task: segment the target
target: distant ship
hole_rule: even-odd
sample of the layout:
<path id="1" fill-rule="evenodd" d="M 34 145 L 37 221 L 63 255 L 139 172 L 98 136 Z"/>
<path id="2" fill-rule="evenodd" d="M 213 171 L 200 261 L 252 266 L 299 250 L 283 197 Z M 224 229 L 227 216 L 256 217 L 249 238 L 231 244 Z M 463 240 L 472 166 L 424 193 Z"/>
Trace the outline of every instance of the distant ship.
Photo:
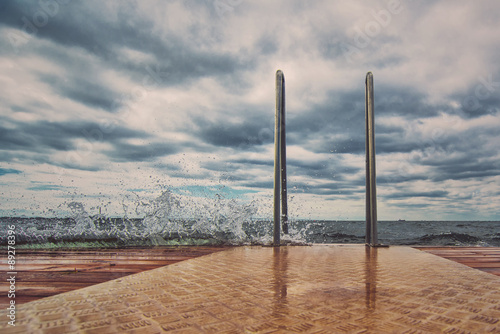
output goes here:
<path id="1" fill-rule="evenodd" d="M 404 222 L 407 220 L 403 219 L 398 219 L 398 222 Z"/>

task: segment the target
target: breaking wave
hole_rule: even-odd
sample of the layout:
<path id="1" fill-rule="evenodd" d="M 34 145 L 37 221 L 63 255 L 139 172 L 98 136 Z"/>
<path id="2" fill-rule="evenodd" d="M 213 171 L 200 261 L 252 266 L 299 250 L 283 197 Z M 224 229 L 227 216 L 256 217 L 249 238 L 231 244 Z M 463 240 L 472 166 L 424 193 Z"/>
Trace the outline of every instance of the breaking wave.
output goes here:
<path id="1" fill-rule="evenodd" d="M 136 216 L 142 216 L 142 218 L 128 218 L 126 214 L 120 218 L 89 214 L 82 202 L 71 202 L 67 204 L 72 214 L 67 218 L 27 218 L 5 217 L 0 219 L 2 225 L 16 225 L 16 244 L 28 247 L 116 247 L 138 245 L 150 246 L 161 245 L 198 245 L 209 244 L 213 245 L 226 244 L 236 245 L 253 244 L 265 244 L 271 242 L 271 224 L 269 220 L 254 218 L 258 208 L 257 202 L 240 203 L 235 199 L 228 199 L 218 196 L 196 204 L 182 202 L 181 197 L 165 190 L 160 196 L 152 200 L 137 200 L 132 211 Z M 295 237 L 300 238 L 300 233 L 295 233 L 286 238 L 290 241 Z M 6 236 L 0 236 L 0 244 L 7 244 Z"/>
<path id="2" fill-rule="evenodd" d="M 123 217 L 107 217 L 103 215 L 90 215 L 83 204 L 79 202 L 71 202 L 66 205 L 72 211 L 70 217 L 60 218 L 26 218 L 8 217 L 0 218 L 0 227 L 7 231 L 7 225 L 16 225 L 16 245 L 28 248 L 95 247 L 154 246 L 163 245 L 263 245 L 272 243 L 272 220 L 257 217 L 257 212 L 262 211 L 263 203 L 251 202 L 240 203 L 237 199 L 228 199 L 218 196 L 199 202 L 187 201 L 167 190 L 153 200 L 137 200 L 132 207 L 128 207 Z M 472 246 L 500 246 L 499 222 L 476 222 L 424 221 L 412 222 L 380 221 L 379 226 L 379 241 L 385 244 L 394 245 Z M 364 243 L 365 222 L 361 221 L 340 221 L 290 220 L 289 225 L 289 234 L 282 237 L 283 242 L 294 243 Z M 7 235 L 0 235 L 0 244 L 7 245 Z M 128 218 L 130 213 L 139 218 Z"/>

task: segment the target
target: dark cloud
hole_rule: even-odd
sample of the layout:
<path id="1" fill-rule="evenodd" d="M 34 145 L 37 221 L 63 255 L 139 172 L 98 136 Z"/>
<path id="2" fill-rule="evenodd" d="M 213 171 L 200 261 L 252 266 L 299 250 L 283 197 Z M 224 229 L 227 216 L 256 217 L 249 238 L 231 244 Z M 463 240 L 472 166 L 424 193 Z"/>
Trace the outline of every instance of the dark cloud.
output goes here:
<path id="1" fill-rule="evenodd" d="M 375 142 L 376 152 L 378 154 L 403 153 L 409 153 L 415 150 L 420 149 L 424 149 L 430 146 L 435 146 L 431 143 L 427 142 L 427 143 L 419 141 L 419 138 L 411 139 L 406 138 L 399 135 L 392 135 L 376 134 L 376 138 Z M 364 144 L 362 150 L 365 151 Z"/>
<path id="2" fill-rule="evenodd" d="M 105 152 L 113 161 L 120 162 L 133 162 L 152 161 L 159 157 L 175 154 L 181 150 L 178 144 L 174 143 L 147 143 L 143 145 L 135 145 L 126 143 L 122 141 L 114 142 L 114 149 Z"/>
<path id="3" fill-rule="evenodd" d="M 449 195 L 449 191 L 437 190 L 435 191 L 413 192 L 401 192 L 389 194 L 382 196 L 380 196 L 386 199 L 402 199 L 419 197 L 438 198 L 445 198 Z"/>
<path id="4" fill-rule="evenodd" d="M 62 186 L 51 184 L 38 184 L 31 187 L 28 187 L 27 190 L 41 191 L 45 191 L 60 190 L 66 189 L 67 188 Z"/>
<path id="5" fill-rule="evenodd" d="M 267 160 L 249 159 L 238 159 L 230 160 L 231 163 L 247 165 L 265 166 L 269 167 L 270 166 L 274 166 L 274 160 L 273 162 L 274 157 L 274 156 Z"/>
<path id="6" fill-rule="evenodd" d="M 103 153 L 109 153 L 111 158 L 116 161 L 138 161 L 150 159 L 151 157 L 162 156 L 176 151 L 166 145 L 158 144 L 149 145 L 144 147 L 124 144 L 122 140 L 137 138 L 141 139 L 148 138 L 149 134 L 127 128 L 122 126 L 104 127 L 100 124 L 86 121 L 56 122 L 42 121 L 38 122 L 9 122 L 15 127 L 0 127 L 0 141 L 2 145 L 0 152 L 0 161 L 11 162 L 15 161 L 34 162 L 40 164 L 47 164 L 63 168 L 76 169 L 90 171 L 99 171 L 106 161 L 94 161 L 88 157 Z M 103 152 L 98 148 L 100 143 L 110 143 L 116 150 L 109 152 Z M 56 159 L 51 155 L 57 152 L 65 152 L 64 160 Z"/>
<path id="7" fill-rule="evenodd" d="M 15 127 L 0 127 L 0 140 L 3 150 L 43 152 L 48 150 L 67 151 L 72 150 L 77 148 L 71 140 L 78 139 L 86 139 L 89 144 L 102 141 L 108 141 L 112 142 L 124 138 L 144 138 L 149 136 L 143 132 L 133 130 L 123 127 L 116 126 L 112 131 L 108 130 L 104 131 L 101 124 L 84 121 L 58 122 L 40 121 L 38 122 L 24 122 L 26 123 L 15 122 Z"/>
<path id="8" fill-rule="evenodd" d="M 439 106 L 429 103 L 428 100 L 427 94 L 417 90 L 413 87 L 409 85 L 399 86 L 388 85 L 383 83 L 379 84 L 376 82 L 378 76 L 374 75 L 374 87 L 375 109 L 375 114 L 378 116 L 402 116 L 410 120 L 434 117 L 439 115 Z"/>
<path id="9" fill-rule="evenodd" d="M 206 51 L 191 42 L 196 37 L 196 31 L 201 29 L 194 19 L 193 24 L 193 36 L 179 35 L 169 31 L 167 36 L 158 35 L 151 19 L 140 16 L 140 12 L 132 2 L 121 3 L 113 14 L 106 8 L 106 4 L 97 1 L 73 2 L 58 6 L 57 14 L 51 16 L 43 27 L 35 28 L 32 16 L 40 10 L 39 1 L 29 1 L 19 2 L 7 1 L 0 15 L 0 22 L 7 26 L 18 29 L 23 29 L 23 18 L 30 20 L 36 32 L 31 34 L 30 38 L 35 37 L 50 40 L 64 47 L 78 47 L 103 60 L 107 68 L 111 68 L 128 71 L 129 76 L 140 86 L 146 81 L 148 85 L 161 86 L 178 85 L 200 77 L 215 77 L 224 81 L 236 72 L 249 70 L 255 66 L 251 60 L 243 60 L 238 57 L 213 49 Z M 87 92 L 77 89 L 77 82 L 66 89 L 65 93 L 78 101 L 106 109 L 110 107 L 109 100 L 113 101 L 113 96 L 105 96 L 99 93 L 98 86 L 89 79 L 80 78 L 82 83 L 91 90 Z M 155 60 L 141 61 L 127 60 L 123 53 L 124 49 L 134 50 L 150 56 Z M 73 60 L 55 50 L 41 49 L 42 53 L 63 63 L 71 63 Z"/>
<path id="10" fill-rule="evenodd" d="M 0 168 L 0 176 L 2 176 L 8 174 L 21 174 L 22 172 L 22 171 L 14 169 L 7 168 Z"/>
<path id="11" fill-rule="evenodd" d="M 343 136 L 349 140 L 354 139 L 364 138 L 364 90 L 343 92 L 339 91 L 333 92 L 329 92 L 327 100 L 320 104 L 314 105 L 309 109 L 287 119 L 287 143 L 293 145 L 298 145 L 303 146 L 312 151 L 318 153 L 329 153 L 333 151 L 338 147 L 338 143 L 334 137 Z M 359 139 L 344 147 L 345 151 L 349 151 L 351 148 L 358 147 Z"/>
<path id="12" fill-rule="evenodd" d="M 14 162 L 21 163 L 26 163 L 30 164 L 35 163 L 45 163 L 50 162 L 46 154 L 40 154 L 33 152 L 10 151 L 4 150 L 0 150 L 0 162 L 6 162 L 10 163 Z"/>
<path id="13" fill-rule="evenodd" d="M 403 209 L 420 209 L 432 207 L 432 204 L 430 203 L 412 203 L 398 202 L 397 205 L 398 208 Z M 388 203 L 389 206 L 393 205 L 392 203 Z"/>
<path id="14" fill-rule="evenodd" d="M 500 175 L 500 162 L 496 160 L 484 161 L 479 161 L 464 157 L 460 162 L 450 160 L 433 167 L 433 175 L 431 179 L 436 182 L 448 180 L 481 179 L 487 177 L 496 176 Z"/>
<path id="15" fill-rule="evenodd" d="M 406 165 L 402 165 L 400 170 L 398 170 L 395 172 L 391 171 L 389 172 L 382 170 L 378 169 L 376 179 L 377 177 L 377 184 L 382 185 L 398 184 L 413 181 L 417 181 L 428 180 L 431 178 L 429 174 L 418 173 L 414 172 L 409 172 L 408 169 L 405 169 Z"/>
<path id="16" fill-rule="evenodd" d="M 273 143 L 274 139 L 272 134 L 266 126 L 269 125 L 261 119 L 258 119 L 254 117 L 250 117 L 244 121 L 236 122 L 232 122 L 224 120 L 220 120 L 216 122 L 205 119 L 199 119 L 195 120 L 198 126 L 198 135 L 203 142 L 216 146 L 249 149 L 257 149 L 258 146 Z"/>
<path id="17" fill-rule="evenodd" d="M 498 80 L 500 73 L 496 74 L 492 74 L 483 77 L 479 77 L 478 81 L 471 84 L 467 90 L 462 92 L 458 92 L 451 95 L 451 99 L 460 105 L 460 110 L 461 114 L 464 118 L 469 119 L 480 117 L 487 115 L 496 115 L 500 110 L 500 83 Z"/>
<path id="18" fill-rule="evenodd" d="M 255 181 L 241 182 L 239 185 L 250 188 L 267 189 L 273 189 L 274 185 L 274 183 L 271 179 L 270 181 Z"/>
<path id="19" fill-rule="evenodd" d="M 121 106 L 122 100 L 121 94 L 113 91 L 109 88 L 99 83 L 99 78 L 88 78 L 93 81 L 89 81 L 85 78 L 81 77 L 75 77 L 69 74 L 62 78 L 49 75 L 40 75 L 41 81 L 49 84 L 56 93 L 85 105 L 91 108 L 99 108 L 106 111 L 116 111 Z"/>
<path id="20" fill-rule="evenodd" d="M 246 147 L 258 145 L 262 145 L 264 143 L 262 139 L 258 137 L 257 127 L 252 128 L 245 124 L 211 124 L 204 127 L 201 132 L 202 139 L 206 142 L 216 146 L 235 147 Z"/>
<path id="21" fill-rule="evenodd" d="M 22 18 L 24 16 L 29 15 L 30 9 L 34 9 L 34 2 L 24 1 L 7 0 L 0 3 L 0 25 L 4 25 L 14 27 L 21 27 L 23 23 Z"/>
<path id="22" fill-rule="evenodd" d="M 280 59 L 296 69 L 295 77 L 302 77 L 301 62 L 308 64 L 317 57 L 318 63 L 331 62 L 334 67 L 359 72 L 359 82 L 353 89 L 349 78 L 345 86 L 316 94 L 328 96 L 322 101 L 307 105 L 301 110 L 295 110 L 287 116 L 287 144 L 307 151 L 314 159 L 288 153 L 289 192 L 309 194 L 328 199 L 346 198 L 358 201 L 364 197 L 365 111 L 364 69 L 374 71 L 375 84 L 377 183 L 394 191 L 380 197 L 395 202 L 401 208 L 425 208 L 428 204 L 407 204 L 404 200 L 416 197 L 419 201 L 442 202 L 447 198 L 469 200 L 473 195 L 458 195 L 437 185 L 446 180 L 467 180 L 477 186 L 500 174 L 497 151 L 493 144 L 498 136 L 497 129 L 473 128 L 480 117 L 497 116 L 500 104 L 498 71 L 472 82 L 460 82 L 455 85 L 467 88 L 440 95 L 439 89 L 429 92 L 425 86 L 417 87 L 414 82 L 428 81 L 451 72 L 433 73 L 428 72 L 445 65 L 445 58 L 431 50 L 432 60 L 440 64 L 409 57 L 403 46 L 415 32 L 407 33 L 405 25 L 380 32 L 348 63 L 344 47 L 353 41 L 350 23 L 315 20 L 306 2 L 293 1 L 285 11 L 290 19 L 277 18 L 276 22 L 263 22 L 256 16 L 254 23 L 293 29 L 264 29 L 248 26 L 247 17 L 240 21 L 238 15 L 254 15 L 264 9 L 242 2 L 226 13 L 233 18 L 221 17 L 214 1 L 189 0 L 176 2 L 175 12 L 165 13 L 159 22 L 149 12 L 165 9 L 157 3 L 133 2 L 6 0 L 0 2 L 0 29 L 5 33 L 0 40 L 0 52 L 7 60 L 6 70 L 19 74 L 24 93 L 5 97 L 0 129 L 0 161 L 10 162 L 13 168 L 0 168 L 0 176 L 23 173 L 22 164 L 43 164 L 89 171 L 99 171 L 107 163 L 144 162 L 173 178 L 188 179 L 203 182 L 219 172 L 236 185 L 260 190 L 272 188 L 273 156 L 245 157 L 244 153 L 267 152 L 274 140 L 273 101 L 234 106 L 232 98 L 217 108 L 206 106 L 205 116 L 185 120 L 190 125 L 181 125 L 173 131 L 183 132 L 184 142 L 166 142 L 155 136 L 155 132 L 138 131 L 123 125 L 129 118 L 119 119 L 113 128 L 106 128 L 86 115 L 76 115 L 77 110 L 67 110 L 67 99 L 92 109 L 92 117 L 118 117 L 130 103 L 139 101 L 137 93 L 169 87 L 185 92 L 198 91 L 197 79 L 208 78 L 218 83 L 225 94 L 242 97 L 242 102 L 262 96 L 256 78 L 265 76 L 258 71 Z M 411 26 L 435 12 L 433 7 L 413 3 L 405 5 L 405 24 Z M 443 118 L 438 121 L 435 130 L 431 122 L 442 114 L 458 116 L 462 125 L 443 129 Z M 201 155 L 198 161 L 160 159 L 184 151 Z M 59 186 L 42 183 L 27 186 L 30 191 L 59 190 Z M 411 76 L 396 78 L 411 65 L 419 72 L 414 81 Z M 242 22 L 252 35 L 233 40 Z M 289 101 L 300 100 L 309 92 L 303 82 L 300 91 Z M 431 46 L 438 41 L 427 36 L 414 42 Z M 432 189 L 425 191 L 409 191 L 416 181 L 420 181 L 418 189 Z M 182 97 L 169 107 L 183 109 Z M 38 115 L 50 117 L 38 122 L 18 120 L 39 119 Z M 490 11 L 489 25 L 494 24 L 494 11 Z M 490 69 L 495 70 L 495 66 L 479 56 Z M 28 72 L 20 66 L 30 62 Z M 151 99 L 145 108 L 159 101 Z M 388 79 L 377 73 L 388 73 Z M 50 118 L 54 113 L 59 121 Z"/>
<path id="23" fill-rule="evenodd" d="M 47 122 L 41 122 L 39 123 L 34 123 L 20 124 L 15 128 L 0 127 L 0 140 L 2 143 L 2 149 L 15 151 L 19 150 L 39 152 L 51 149 L 66 151 L 71 149 L 72 147 L 69 140 L 76 137 L 74 133 L 70 130 L 74 128 L 73 124 L 65 124 L 69 127 L 59 124 Z"/>
<path id="24" fill-rule="evenodd" d="M 292 177 L 288 183 L 289 194 L 296 193 L 308 194 L 312 194 L 322 196 L 342 196 L 346 198 L 349 197 L 358 197 L 364 195 L 364 189 L 357 184 L 357 182 L 341 181 L 325 180 L 319 183 L 315 182 L 307 183 L 309 182 L 295 182 Z"/>
<path id="25" fill-rule="evenodd" d="M 128 20 L 120 20 L 130 7 L 127 3 L 118 7 L 118 12 L 113 15 L 97 2 L 91 1 L 84 3 L 72 1 L 66 4 L 61 4 L 51 8 L 49 15 L 40 5 L 39 1 L 7 1 L 2 13 L 0 22 L 13 28 L 19 29 L 33 37 L 48 39 L 67 47 L 79 47 L 91 53 L 106 58 L 112 55 L 112 47 L 122 42 L 122 36 L 128 37 L 128 41 L 133 41 L 139 32 L 130 29 L 126 29 Z M 151 23 L 143 22 L 147 30 Z M 124 34 L 116 34 L 124 27 Z M 126 33 L 133 33 L 129 38 Z M 43 17 L 48 18 L 42 21 Z M 136 21 L 140 18 L 136 17 Z"/>
<path id="26" fill-rule="evenodd" d="M 292 176 L 296 175 L 309 176 L 315 179 L 328 179 L 343 180 L 348 175 L 357 174 L 364 166 L 355 166 L 347 165 L 340 159 L 335 159 L 333 158 L 329 160 L 315 161 L 310 161 L 295 159 L 288 159 L 287 163 L 288 167 L 288 174 Z"/>
<path id="27" fill-rule="evenodd" d="M 364 90 L 361 82 L 359 90 L 329 92 L 327 100 L 287 120 L 287 143 L 304 146 L 315 153 L 347 153 L 362 154 L 365 149 L 365 113 Z M 375 108 L 376 120 L 387 116 L 400 116 L 411 120 L 432 117 L 438 115 L 438 109 L 427 103 L 425 95 L 399 87 L 391 87 L 380 85 L 375 87 Z M 421 142 L 409 142 L 403 138 L 405 129 L 394 126 L 379 126 L 376 121 L 376 147 L 377 153 L 409 152 L 421 146 Z"/>
<path id="28" fill-rule="evenodd" d="M 364 185 L 364 180 L 353 179 L 347 180 L 347 177 L 357 173 L 365 166 L 349 166 L 342 162 L 342 158 L 333 158 L 331 159 L 316 161 L 301 160 L 296 158 L 289 158 L 287 161 L 288 186 L 290 190 L 294 192 L 321 195 L 352 195 L 357 193 L 359 187 Z M 201 163 L 201 167 L 210 171 L 223 171 L 228 173 L 228 178 L 242 187 L 263 189 L 262 188 L 272 189 L 273 185 L 272 179 L 274 162 L 272 156 L 268 160 L 252 159 L 237 159 L 210 161 Z M 263 175 L 269 175 L 269 181 L 248 181 L 248 176 L 244 175 L 246 170 L 260 168 Z M 311 183 L 294 181 L 295 177 L 307 177 L 311 178 Z M 318 186 L 318 181 L 322 181 L 319 185 Z"/>
<path id="29" fill-rule="evenodd" d="M 437 182 L 448 180 L 479 179 L 487 177 L 500 175 L 500 163 L 497 158 L 498 154 L 497 150 L 492 148 L 491 144 L 496 135 L 496 129 L 487 129 L 470 128 L 447 135 L 440 136 L 439 139 L 429 144 L 428 150 L 422 149 L 420 155 L 412 162 L 419 165 L 427 166 L 431 168 L 428 174 L 430 180 Z"/>

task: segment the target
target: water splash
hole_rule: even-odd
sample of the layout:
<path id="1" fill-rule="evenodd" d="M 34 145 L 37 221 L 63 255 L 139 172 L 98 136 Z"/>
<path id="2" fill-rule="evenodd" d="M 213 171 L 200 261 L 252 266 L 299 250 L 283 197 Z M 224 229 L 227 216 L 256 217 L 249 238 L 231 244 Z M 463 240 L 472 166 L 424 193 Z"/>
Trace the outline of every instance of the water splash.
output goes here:
<path id="1" fill-rule="evenodd" d="M 72 214 L 72 218 L 75 220 L 76 224 L 70 231 L 76 234 L 82 234 L 90 232 L 96 232 L 96 227 L 93 221 L 90 217 L 82 203 L 74 201 L 67 204 L 68 208 L 70 209 Z"/>
<path id="2" fill-rule="evenodd" d="M 145 207 L 150 208 L 150 221 L 155 222 L 148 228 L 146 219 L 124 218 L 101 218 L 92 220 L 96 230 L 91 233 L 87 231 L 82 232 L 81 227 L 75 228 L 78 224 L 73 218 L 30 218 L 4 217 L 0 218 L 0 229 L 7 229 L 7 225 L 16 225 L 16 246 L 28 248 L 109 247 L 142 246 L 165 244 L 170 245 L 241 244 L 270 244 L 272 240 L 272 224 L 270 220 L 255 219 L 251 215 L 255 208 L 250 203 L 233 205 L 229 200 L 217 205 L 227 214 L 234 216 L 226 222 L 220 212 L 214 211 L 218 219 L 189 220 L 174 218 L 176 214 L 185 212 L 186 208 L 180 200 L 181 208 L 170 208 L 170 216 L 165 214 L 161 220 L 154 217 L 154 208 L 166 211 L 165 206 L 156 199 L 150 203 L 144 200 Z M 406 222 L 403 229 L 400 222 L 392 221 L 379 221 L 380 237 L 385 243 L 393 245 L 437 245 L 480 246 L 500 246 L 500 233 L 497 232 L 500 222 L 445 222 L 441 221 L 421 222 Z M 311 243 L 364 243 L 364 221 L 327 221 L 297 220 L 290 222 L 290 236 L 281 238 L 284 242 L 303 241 Z M 0 235 L 0 245 L 7 245 L 7 235 Z M 191 206 L 188 211 L 194 210 L 202 206 Z M 170 226 L 177 226 L 177 232 L 170 230 Z M 166 195 L 174 204 L 177 197 L 171 198 Z M 84 224 L 89 220 L 83 219 L 80 224 Z"/>
<path id="3" fill-rule="evenodd" d="M 153 199 L 145 199 L 136 194 L 131 200 L 129 195 L 122 197 L 123 214 L 122 218 L 108 218 L 102 215 L 91 216 L 87 211 L 84 204 L 76 201 L 66 204 L 71 211 L 71 220 L 74 224 L 69 229 L 57 224 L 49 237 L 44 234 L 43 241 L 101 241 L 107 243 L 123 245 L 157 245 L 190 244 L 258 244 L 268 243 L 270 221 L 254 219 L 260 205 L 254 201 L 241 201 L 236 198 L 226 198 L 220 194 L 204 198 L 200 197 L 196 198 L 175 194 L 169 190 L 165 190 L 157 197 Z M 59 230 L 55 239 L 55 230 Z M 131 215 L 140 218 L 130 218 Z M 62 230 L 66 235 L 61 235 Z"/>
<path id="4" fill-rule="evenodd" d="M 199 213 L 193 228 L 194 232 L 212 235 L 216 238 L 230 240 L 234 243 L 241 243 L 249 240 L 249 236 L 243 228 L 244 224 L 249 222 L 257 210 L 252 203 L 246 205 L 238 203 L 235 199 L 228 200 L 224 199 L 220 194 L 215 199 L 208 204 L 203 205 L 202 209 Z"/>
<path id="5" fill-rule="evenodd" d="M 159 196 L 153 199 L 142 197 L 136 193 L 128 193 L 118 199 L 123 209 L 121 217 L 108 217 L 102 214 L 91 215 L 83 202 L 73 201 L 60 205 L 70 209 L 70 217 L 50 219 L 38 218 L 25 221 L 19 226 L 20 242 L 26 244 L 43 244 L 47 247 L 57 246 L 72 247 L 97 244 L 107 247 L 140 245 L 219 244 L 243 245 L 248 244 L 270 244 L 272 240 L 272 222 L 270 218 L 257 218 L 272 211 L 268 208 L 271 202 L 261 198 L 249 200 L 238 198 L 223 188 L 211 188 L 210 196 L 199 196 L 174 193 L 165 187 Z M 293 226 L 293 223 L 290 227 L 290 235 L 282 237 L 285 242 L 303 241 L 307 235 L 307 228 L 301 225 Z M 98 207 L 94 205 L 89 211 L 95 211 Z"/>
<path id="6" fill-rule="evenodd" d="M 164 238 L 168 235 L 168 239 L 172 237 L 172 235 L 179 236 L 185 235 L 187 231 L 183 220 L 175 219 L 179 215 L 178 211 L 182 208 L 181 202 L 168 190 L 163 192 L 160 196 L 148 202 L 140 201 L 137 204 L 135 211 L 136 215 L 144 215 L 142 233 L 142 237 L 147 238 L 155 245 L 161 245 L 168 244 Z"/>

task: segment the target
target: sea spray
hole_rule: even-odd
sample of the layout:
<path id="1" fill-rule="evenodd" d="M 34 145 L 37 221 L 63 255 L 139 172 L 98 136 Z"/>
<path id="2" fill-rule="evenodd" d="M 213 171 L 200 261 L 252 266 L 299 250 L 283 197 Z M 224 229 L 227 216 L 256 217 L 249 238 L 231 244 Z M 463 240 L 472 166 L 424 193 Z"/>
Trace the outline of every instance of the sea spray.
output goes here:
<path id="1" fill-rule="evenodd" d="M 90 215 L 84 203 L 74 201 L 62 204 L 70 209 L 71 215 L 67 217 L 45 218 L 38 217 L 30 218 L 4 217 L 0 219 L 0 228 L 15 223 L 17 234 L 16 242 L 20 247 L 41 248 L 64 247 L 116 247 L 162 245 L 194 245 L 215 244 L 252 245 L 270 244 L 272 240 L 272 222 L 270 218 L 262 218 L 266 212 L 271 212 L 268 201 L 260 197 L 256 199 L 240 199 L 221 192 L 211 196 L 192 196 L 174 193 L 166 189 L 155 198 L 142 198 L 136 194 L 128 194 L 116 200 L 124 204 L 124 211 L 121 217 L 108 217 L 104 215 Z M 423 221 L 415 222 L 409 220 L 405 222 L 379 221 L 379 237 L 382 242 L 392 245 L 423 245 L 500 246 L 499 222 L 427 222 Z M 364 243 L 364 221 L 339 221 L 303 220 L 289 219 L 290 235 L 283 235 L 282 240 L 287 243 L 303 242 L 312 243 Z M 6 245 L 7 239 L 0 234 L 0 244 Z"/>
<path id="2" fill-rule="evenodd" d="M 212 225 L 212 219 L 206 219 L 203 224 L 198 220 L 192 220 L 169 218 L 170 223 L 181 227 L 177 230 L 186 233 L 167 231 L 155 233 L 149 233 L 149 237 L 144 237 L 146 228 L 143 219 L 127 218 L 126 222 L 135 227 L 131 232 L 126 228 L 123 218 L 104 218 L 94 221 L 98 233 L 90 233 L 76 234 L 74 227 L 78 224 L 71 218 L 32 218 L 4 217 L 0 220 L 1 229 L 5 226 L 15 224 L 17 233 L 16 245 L 26 248 L 111 247 L 144 246 L 159 244 L 175 245 L 236 244 L 242 245 L 253 244 L 270 244 L 272 240 L 272 221 L 253 218 L 244 220 L 241 228 L 244 232 L 244 237 L 231 239 L 231 233 L 211 233 L 215 230 L 221 231 L 226 224 L 220 220 L 220 226 Z M 500 234 L 498 230 L 500 222 L 484 222 L 470 221 L 466 222 L 438 221 L 415 222 L 379 221 L 379 237 L 385 243 L 391 245 L 418 245 L 439 246 L 444 245 L 467 246 L 491 246 L 500 247 Z M 301 240 L 310 243 L 364 243 L 364 221 L 329 221 L 291 220 L 290 225 L 290 237 L 283 237 L 284 242 Z M 7 245 L 7 240 L 5 235 L 0 235 L 0 245 Z"/>
<path id="3" fill-rule="evenodd" d="M 244 223 L 250 221 L 253 215 L 256 211 L 252 204 L 246 205 L 238 203 L 235 199 L 226 199 L 219 195 L 209 202 L 204 204 L 196 217 L 196 221 L 192 228 L 194 232 L 211 235 L 217 239 L 226 240 L 232 243 L 241 243 L 247 241 L 249 236 L 243 229 Z"/>
<path id="4" fill-rule="evenodd" d="M 143 199 L 136 194 L 131 202 L 129 196 L 125 196 L 121 199 L 124 210 L 122 218 L 107 218 L 102 215 L 90 216 L 86 210 L 84 204 L 79 202 L 72 202 L 66 205 L 72 210 L 71 220 L 75 223 L 69 230 L 66 240 L 83 240 L 91 241 L 98 240 L 111 242 L 116 241 L 123 245 L 130 244 L 158 245 L 211 243 L 224 244 L 259 244 L 267 242 L 269 220 L 256 220 L 254 216 L 258 210 L 258 203 L 251 201 L 241 201 L 236 198 L 226 198 L 221 194 L 216 194 L 211 197 L 199 197 L 195 198 L 176 194 L 167 189 L 154 199 Z"/>
<path id="5" fill-rule="evenodd" d="M 74 201 L 67 204 L 68 207 L 71 211 L 72 217 L 77 224 L 72 228 L 71 232 L 78 234 L 82 234 L 90 232 L 96 232 L 96 227 L 93 221 L 90 217 L 85 208 L 83 204 L 79 202 Z"/>
<path id="6" fill-rule="evenodd" d="M 136 215 L 144 215 L 142 223 L 142 237 L 147 238 L 155 245 L 163 245 L 168 243 L 164 240 L 164 236 L 172 237 L 172 235 L 181 236 L 187 233 L 183 220 L 175 219 L 178 214 L 177 212 L 181 207 L 180 201 L 168 190 L 163 192 L 160 196 L 147 202 L 143 201 L 138 201 L 135 211 Z"/>

